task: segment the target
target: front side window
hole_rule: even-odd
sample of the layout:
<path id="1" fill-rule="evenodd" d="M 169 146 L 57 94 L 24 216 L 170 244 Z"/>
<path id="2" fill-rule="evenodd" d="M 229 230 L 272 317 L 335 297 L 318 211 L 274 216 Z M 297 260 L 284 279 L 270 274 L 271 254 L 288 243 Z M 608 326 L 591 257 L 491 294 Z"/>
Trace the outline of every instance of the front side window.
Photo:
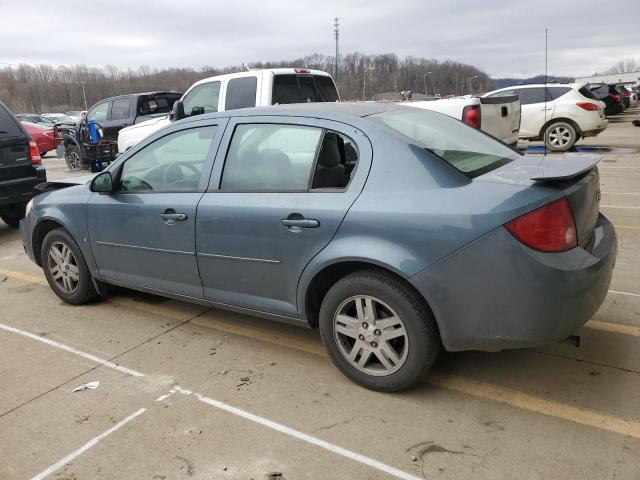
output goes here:
<path id="1" fill-rule="evenodd" d="M 221 82 L 219 80 L 214 82 L 205 83 L 195 87 L 187 94 L 183 100 L 183 103 L 185 116 L 192 116 L 207 113 L 213 113 L 218 111 L 219 98 Z"/>
<path id="2" fill-rule="evenodd" d="M 98 122 L 107 120 L 108 114 L 109 102 L 102 102 L 91 109 L 87 116 L 87 121 L 93 121 Z"/>
<path id="3" fill-rule="evenodd" d="M 126 98 L 114 99 L 112 105 L 111 120 L 117 120 L 128 119 L 130 115 L 130 98 Z"/>
<path id="4" fill-rule="evenodd" d="M 208 155 L 209 151 L 217 130 L 217 126 L 207 126 L 174 132 L 154 142 L 135 154 L 124 163 L 119 183 L 119 191 L 126 192 L 162 192 L 193 191 L 197 190 Z"/>
<path id="5" fill-rule="evenodd" d="M 378 121 L 406 137 L 409 141 L 418 145 L 436 155 L 469 177 L 473 178 L 519 158 L 520 154 L 498 141 L 476 129 L 450 117 L 425 110 L 402 108 L 402 110 L 393 110 L 373 115 L 370 118 Z"/>
<path id="6" fill-rule="evenodd" d="M 257 77 L 253 76 L 232 79 L 228 82 L 225 100 L 225 106 L 226 110 L 231 110 L 243 108 L 255 107 L 256 103 L 257 81 Z"/>
<path id="7" fill-rule="evenodd" d="M 521 105 L 526 105 L 530 104 L 543 103 L 545 102 L 545 88 L 541 87 L 536 87 L 532 88 L 523 88 L 518 90 L 518 94 L 520 98 Z"/>

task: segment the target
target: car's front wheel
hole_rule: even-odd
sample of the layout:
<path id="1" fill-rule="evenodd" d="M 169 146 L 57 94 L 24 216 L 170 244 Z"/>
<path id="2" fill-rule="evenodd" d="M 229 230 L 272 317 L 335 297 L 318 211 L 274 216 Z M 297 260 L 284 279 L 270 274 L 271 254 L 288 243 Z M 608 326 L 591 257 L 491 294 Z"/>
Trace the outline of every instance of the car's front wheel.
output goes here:
<path id="1" fill-rule="evenodd" d="M 82 253 L 74 240 L 68 232 L 62 228 L 58 228 L 51 231 L 45 236 L 41 249 L 41 264 L 48 282 L 54 293 L 64 301 L 71 304 L 81 304 L 94 299 L 97 295 L 90 273 Z"/>
<path id="2" fill-rule="evenodd" d="M 67 166 L 69 170 L 73 171 L 77 171 L 83 169 L 81 154 L 80 149 L 75 145 L 68 145 L 65 149 L 65 153 L 64 155 Z"/>
<path id="3" fill-rule="evenodd" d="M 545 144 L 548 149 L 552 151 L 566 151 L 573 147 L 577 140 L 577 133 L 575 128 L 570 123 L 564 122 L 555 122 L 547 127 L 545 131 L 544 138 Z"/>
<path id="4" fill-rule="evenodd" d="M 372 270 L 355 272 L 338 281 L 327 293 L 321 305 L 319 325 L 323 342 L 334 364 L 348 377 L 357 383 L 369 389 L 388 392 L 401 390 L 410 387 L 426 374 L 436 357 L 441 343 L 434 317 L 425 302 L 415 291 L 398 279 L 384 272 Z"/>

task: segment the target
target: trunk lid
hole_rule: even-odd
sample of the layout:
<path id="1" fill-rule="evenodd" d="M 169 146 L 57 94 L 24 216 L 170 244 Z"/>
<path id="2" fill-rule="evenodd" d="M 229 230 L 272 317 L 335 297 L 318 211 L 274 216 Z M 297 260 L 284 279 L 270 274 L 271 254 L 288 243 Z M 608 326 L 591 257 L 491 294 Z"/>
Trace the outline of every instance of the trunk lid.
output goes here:
<path id="1" fill-rule="evenodd" d="M 0 138 L 0 181 L 12 180 L 26 177 L 33 176 L 34 172 L 32 168 L 29 153 L 29 139 L 24 136 L 22 137 Z"/>
<path id="2" fill-rule="evenodd" d="M 594 231 L 599 213 L 600 194 L 599 173 L 596 165 L 600 160 L 600 156 L 593 155 L 567 154 L 561 157 L 533 156 L 525 156 L 521 159 L 509 163 L 473 180 L 480 181 L 528 186 L 547 189 L 549 193 L 548 202 L 542 202 L 540 206 L 558 198 L 558 192 L 566 196 L 571 207 L 575 222 L 578 236 L 578 244 L 584 247 L 588 244 Z"/>

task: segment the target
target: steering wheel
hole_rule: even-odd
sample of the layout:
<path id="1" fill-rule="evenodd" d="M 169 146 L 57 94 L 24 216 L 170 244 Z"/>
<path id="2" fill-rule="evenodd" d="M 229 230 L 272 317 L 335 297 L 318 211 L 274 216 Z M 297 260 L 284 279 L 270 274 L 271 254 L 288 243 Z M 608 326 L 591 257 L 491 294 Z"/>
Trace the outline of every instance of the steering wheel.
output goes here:
<path id="1" fill-rule="evenodd" d="M 163 173 L 163 184 L 169 184 L 168 172 L 173 168 L 179 168 L 183 166 L 192 171 L 196 176 L 200 176 L 201 172 L 193 165 L 190 163 L 182 161 L 178 161 L 167 165 Z"/>

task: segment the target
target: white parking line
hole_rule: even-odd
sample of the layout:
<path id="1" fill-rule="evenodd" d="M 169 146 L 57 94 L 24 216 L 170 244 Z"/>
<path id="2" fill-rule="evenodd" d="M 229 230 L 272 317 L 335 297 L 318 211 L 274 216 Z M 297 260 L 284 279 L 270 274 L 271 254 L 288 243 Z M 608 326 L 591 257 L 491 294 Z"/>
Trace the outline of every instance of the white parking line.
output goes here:
<path id="1" fill-rule="evenodd" d="M 611 293 L 623 295 L 635 297 L 640 297 L 640 294 L 633 293 L 620 291 L 610 290 L 609 289 L 608 293 Z"/>
<path id="2" fill-rule="evenodd" d="M 172 394 L 177 393 L 189 396 L 193 396 L 204 403 L 224 411 L 238 416 L 276 431 L 280 432 L 347 458 L 363 464 L 397 478 L 405 480 L 423 480 L 423 479 L 371 458 L 338 446 L 313 436 L 309 435 L 273 421 L 232 406 L 218 400 L 213 399 L 195 392 L 175 386 L 169 393 L 158 398 L 156 401 L 162 401 Z"/>
<path id="3" fill-rule="evenodd" d="M 636 196 L 640 196 L 640 193 L 636 192 L 601 192 L 602 194 L 611 195 L 625 195 Z"/>
<path id="4" fill-rule="evenodd" d="M 628 209 L 640 209 L 640 206 L 626 206 L 620 205 L 604 204 L 600 204 L 600 207 L 609 208 Z"/>
<path id="5" fill-rule="evenodd" d="M 63 344 L 41 336 L 7 325 L 0 323 L 0 329 L 27 337 L 32 339 L 77 355 L 106 367 L 137 377 L 144 377 L 143 373 L 118 365 L 112 362 Z"/>
<path id="6" fill-rule="evenodd" d="M 42 480 L 80 455 L 103 439 L 146 411 L 146 408 L 141 408 L 121 421 L 114 425 L 109 429 L 94 438 L 78 449 L 72 452 L 57 462 L 33 477 L 31 480 Z"/>

